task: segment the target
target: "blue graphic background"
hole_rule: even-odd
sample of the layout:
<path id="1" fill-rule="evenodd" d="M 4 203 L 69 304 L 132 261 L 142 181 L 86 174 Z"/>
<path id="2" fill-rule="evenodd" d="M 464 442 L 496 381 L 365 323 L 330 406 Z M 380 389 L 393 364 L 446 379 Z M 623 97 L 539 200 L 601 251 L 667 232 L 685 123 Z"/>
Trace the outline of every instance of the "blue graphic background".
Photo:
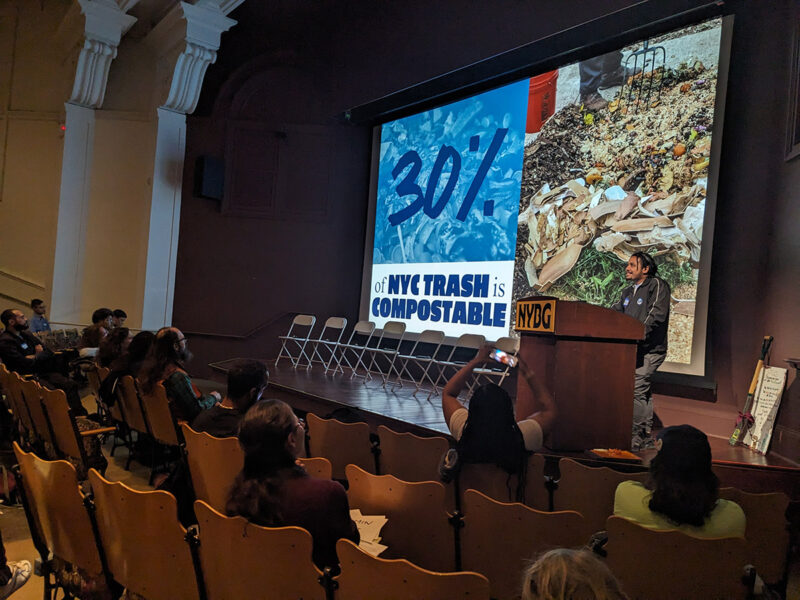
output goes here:
<path id="1" fill-rule="evenodd" d="M 373 263 L 379 264 L 514 260 L 523 159 L 529 80 L 525 80 L 454 103 L 384 124 L 381 134 Z M 450 199 L 439 216 L 433 219 L 421 209 L 394 227 L 388 218 L 415 201 L 415 196 L 398 194 L 398 184 L 415 182 L 410 176 L 413 167 L 405 166 L 394 179 L 392 171 L 407 152 L 415 151 L 421 160 L 421 169 L 415 181 L 424 194 L 436 158 L 443 146 L 452 146 L 461 158 L 460 171 Z M 507 131 L 464 221 L 456 217 L 493 139 L 502 135 L 503 128 Z M 454 170 L 452 159 L 444 163 L 432 201 L 435 206 L 441 197 Z M 477 149 L 474 138 L 479 135 Z"/>

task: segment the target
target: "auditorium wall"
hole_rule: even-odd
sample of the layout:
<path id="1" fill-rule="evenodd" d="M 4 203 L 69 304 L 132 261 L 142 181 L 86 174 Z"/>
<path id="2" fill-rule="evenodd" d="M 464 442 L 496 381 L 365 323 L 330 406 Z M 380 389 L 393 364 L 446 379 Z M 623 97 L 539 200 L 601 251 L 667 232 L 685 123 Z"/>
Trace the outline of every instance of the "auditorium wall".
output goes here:
<path id="1" fill-rule="evenodd" d="M 28 9 L 19 14 L 12 2 L 2 2 L 0 6 L 0 220 L 3 224 L 3 231 L 0 235 L 0 295 L 5 306 L 29 310 L 28 302 L 34 297 L 40 297 L 48 301 L 54 253 L 63 133 L 60 126 L 63 121 L 63 95 L 68 92 L 72 77 L 62 66 L 62 58 L 40 46 L 42 32 L 54 32 L 64 13 L 64 6 L 53 5 L 48 13 L 39 13 L 30 2 Z"/>
<path id="2" fill-rule="evenodd" d="M 366 215 L 370 134 L 366 128 L 347 125 L 338 116 L 348 108 L 628 6 L 634 2 L 520 2 L 510 0 L 490 3 L 442 2 L 324 3 L 299 7 L 289 2 L 244 4 L 231 15 L 241 23 L 227 35 L 216 64 L 209 69 L 197 114 L 189 119 L 173 322 L 194 334 L 195 372 L 208 374 L 205 362 L 236 356 L 268 356 L 277 353 L 276 335 L 288 326 L 287 311 L 313 312 L 320 317 L 341 314 L 357 319 Z M 715 434 L 743 402 L 763 334 L 775 334 L 772 363 L 784 367 L 783 358 L 800 353 L 798 252 L 794 225 L 800 216 L 795 191 L 800 172 L 800 159 L 784 163 L 784 144 L 792 37 L 793 3 L 785 0 L 767 3 L 727 2 L 736 12 L 721 165 L 709 314 L 715 402 L 725 415 L 723 421 L 708 420 Z M 270 171 L 268 143 L 253 153 L 246 151 L 256 129 L 276 137 L 302 126 L 322 128 L 331 144 L 325 155 L 314 160 L 328 163 L 327 185 L 302 186 L 302 176 L 313 166 L 297 158 Z M 204 154 L 224 160 L 226 184 L 238 192 L 221 203 L 193 195 L 195 158 Z M 800 413 L 789 407 L 781 415 L 775 449 L 796 460 L 800 458 Z M 266 181 L 271 177 L 300 183 L 294 193 L 284 197 Z M 291 200 L 317 211 L 317 218 L 280 209 Z M 698 3 L 670 1 L 675 10 Z"/>
<path id="3" fill-rule="evenodd" d="M 4 307 L 15 307 L 30 313 L 29 300 L 38 296 L 50 305 L 56 247 L 65 128 L 65 102 L 70 98 L 78 55 L 83 42 L 84 18 L 77 3 L 70 0 L 46 0 L 37 3 L 24 0 L 0 0 L 0 219 L 7 225 L 0 237 L 0 295 Z M 157 81 L 159 76 L 169 84 L 169 64 L 157 58 L 141 39 L 151 25 L 143 24 L 133 37 L 123 39 L 111 68 L 103 108 L 94 111 L 94 136 L 87 168 L 89 174 L 88 209 L 80 226 L 85 231 L 82 275 L 73 307 L 50 307 L 51 313 L 59 312 L 67 323 L 88 324 L 93 310 L 101 306 L 125 308 L 131 328 L 141 325 L 148 240 L 156 127 Z M 167 68 L 167 75 L 158 72 L 158 68 Z M 81 221 L 81 215 L 69 215 L 77 221 Z"/>

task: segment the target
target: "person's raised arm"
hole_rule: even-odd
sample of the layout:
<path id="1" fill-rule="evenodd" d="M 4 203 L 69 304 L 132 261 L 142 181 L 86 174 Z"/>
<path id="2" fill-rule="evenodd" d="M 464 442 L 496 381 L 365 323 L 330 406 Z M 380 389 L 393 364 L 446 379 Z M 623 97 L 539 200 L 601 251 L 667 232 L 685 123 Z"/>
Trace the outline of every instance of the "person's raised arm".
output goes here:
<path id="1" fill-rule="evenodd" d="M 477 352 L 475 357 L 467 363 L 448 381 L 443 390 L 442 395 L 442 408 L 445 421 L 449 427 L 451 417 L 454 412 L 463 406 L 458 399 L 458 395 L 464 388 L 475 367 L 487 361 L 489 353 L 492 348 L 490 344 L 484 344 Z"/>
<path id="2" fill-rule="evenodd" d="M 533 399 L 538 406 L 538 410 L 534 410 L 534 406 L 517 406 L 517 414 L 526 415 L 524 419 L 531 419 L 537 421 L 545 435 L 551 430 L 557 416 L 557 409 L 551 393 L 542 380 L 527 365 L 521 358 L 519 361 L 520 376 L 523 377 L 533 394 Z"/>

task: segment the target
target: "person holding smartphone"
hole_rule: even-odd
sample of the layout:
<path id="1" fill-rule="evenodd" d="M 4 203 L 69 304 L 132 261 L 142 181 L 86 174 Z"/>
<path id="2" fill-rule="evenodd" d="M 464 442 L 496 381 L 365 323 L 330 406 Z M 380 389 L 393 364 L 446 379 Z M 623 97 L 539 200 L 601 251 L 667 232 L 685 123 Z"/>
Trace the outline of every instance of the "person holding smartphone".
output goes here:
<path id="1" fill-rule="evenodd" d="M 531 388 L 538 407 L 532 407 L 528 417 L 516 422 L 512 399 L 504 389 L 493 383 L 488 383 L 476 388 L 471 396 L 467 410 L 458 399 L 458 395 L 465 387 L 475 368 L 491 360 L 490 355 L 495 349 L 488 343 L 480 348 L 475 357 L 457 372 L 447 383 L 443 391 L 442 400 L 443 414 L 452 435 L 456 440 L 459 460 L 468 463 L 494 463 L 510 473 L 519 473 L 526 460 L 526 452 L 537 450 L 542 447 L 544 436 L 550 431 L 557 416 L 557 410 L 551 393 L 524 361 L 518 358 L 519 374 Z"/>

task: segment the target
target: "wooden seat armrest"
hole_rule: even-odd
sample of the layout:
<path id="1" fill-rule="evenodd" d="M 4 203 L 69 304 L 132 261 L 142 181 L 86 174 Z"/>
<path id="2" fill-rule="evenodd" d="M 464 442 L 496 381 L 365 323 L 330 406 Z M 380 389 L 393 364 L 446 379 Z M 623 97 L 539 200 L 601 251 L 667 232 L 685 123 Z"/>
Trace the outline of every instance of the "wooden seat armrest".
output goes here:
<path id="1" fill-rule="evenodd" d="M 105 427 L 84 431 L 80 431 L 81 437 L 85 437 L 97 435 L 114 432 L 116 431 L 116 427 Z"/>

